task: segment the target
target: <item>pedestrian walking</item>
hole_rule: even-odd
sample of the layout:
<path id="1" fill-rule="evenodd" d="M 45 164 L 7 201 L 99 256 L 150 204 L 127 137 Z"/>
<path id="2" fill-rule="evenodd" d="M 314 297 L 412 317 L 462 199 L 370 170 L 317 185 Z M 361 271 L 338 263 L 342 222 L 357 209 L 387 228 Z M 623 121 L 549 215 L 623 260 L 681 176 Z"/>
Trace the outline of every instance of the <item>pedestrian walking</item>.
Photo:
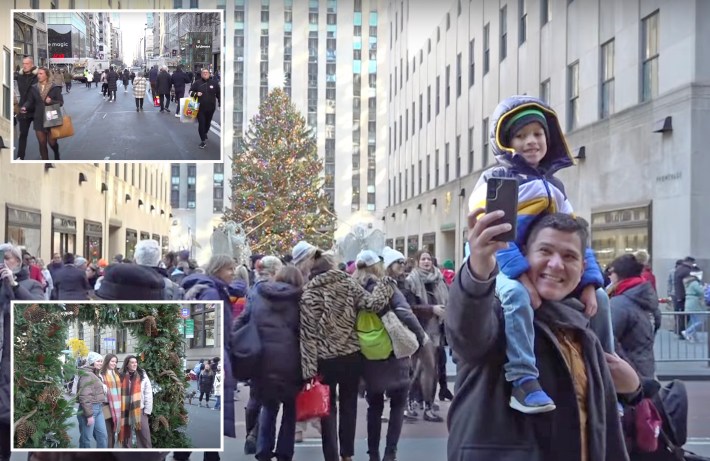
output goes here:
<path id="1" fill-rule="evenodd" d="M 37 83 L 31 86 L 28 97 L 20 111 L 25 114 L 32 114 L 35 131 L 39 146 L 40 156 L 42 160 L 49 160 L 47 146 L 48 142 L 54 153 L 55 160 L 60 160 L 58 141 L 52 137 L 49 128 L 44 128 L 45 112 L 45 107 L 49 105 L 56 104 L 63 106 L 64 101 L 61 92 L 61 86 L 51 83 L 48 68 L 40 67 L 37 72 Z"/>
<path id="2" fill-rule="evenodd" d="M 100 80 L 102 84 L 102 90 L 101 92 L 103 95 L 104 100 L 106 100 L 108 92 L 108 70 L 104 70 L 101 75 Z"/>
<path id="3" fill-rule="evenodd" d="M 175 94 L 175 100 L 177 107 L 175 117 L 180 118 L 180 99 L 184 97 L 185 89 L 186 85 L 190 82 L 187 74 L 182 71 L 182 66 L 178 66 L 175 72 L 172 74 L 171 79 Z"/>
<path id="4" fill-rule="evenodd" d="M 160 113 L 170 112 L 169 107 L 170 102 L 169 98 L 171 86 L 172 86 L 171 77 L 168 73 L 166 67 L 162 67 L 157 77 L 157 90 L 160 100 Z"/>
<path id="5" fill-rule="evenodd" d="M 205 149 L 208 138 L 207 134 L 210 128 L 212 119 L 214 112 L 221 104 L 220 87 L 218 83 L 210 78 L 210 73 L 208 69 L 202 69 L 201 78 L 192 85 L 190 90 L 191 96 L 197 97 L 200 104 L 197 117 L 198 123 L 198 131 L 201 141 L 199 148 Z"/>
<path id="6" fill-rule="evenodd" d="M 138 73 L 134 80 L 133 85 L 133 92 L 135 100 L 136 106 L 136 112 L 143 111 L 143 107 L 144 99 L 146 95 L 146 90 L 147 82 L 142 72 L 138 72 Z"/>
<path id="7" fill-rule="evenodd" d="M 124 89 L 124 93 L 128 93 L 128 86 L 130 78 L 130 74 L 128 70 L 129 69 L 124 69 L 123 73 L 122 74 L 122 78 Z"/>
<path id="8" fill-rule="evenodd" d="M 153 98 L 158 95 L 157 82 L 157 78 L 159 73 L 157 65 L 154 65 L 149 72 L 149 79 L 151 90 L 151 97 Z"/>
<path id="9" fill-rule="evenodd" d="M 93 81 L 93 74 L 87 71 L 85 75 L 86 79 L 86 87 L 90 89 L 91 88 L 91 84 Z"/>
<path id="10" fill-rule="evenodd" d="M 673 276 L 674 276 L 674 312 L 685 312 L 685 299 L 686 295 L 684 279 L 690 275 L 692 271 L 695 262 L 695 258 L 688 256 L 682 260 L 680 264 L 676 266 Z M 676 333 L 679 339 L 684 340 L 686 339 L 682 333 L 686 328 L 686 317 L 682 314 L 676 316 Z"/>
<path id="11" fill-rule="evenodd" d="M 63 80 L 64 86 L 65 84 L 67 94 L 69 94 L 72 86 L 72 77 L 71 73 L 67 70 L 62 68 L 61 72 L 61 76 Z"/>
<path id="12" fill-rule="evenodd" d="M 132 433 L 136 434 L 136 448 L 152 448 L 152 444 L 148 416 L 152 413 L 153 401 L 153 392 L 150 380 L 146 372 L 138 364 L 137 357 L 130 355 L 125 358 L 121 372 L 121 411 L 118 441 L 124 448 L 132 448 Z"/>
<path id="13" fill-rule="evenodd" d="M 692 272 L 683 279 L 685 291 L 685 311 L 690 313 L 689 320 L 687 328 L 681 331 L 681 335 L 689 342 L 695 342 L 696 338 L 696 332 L 704 330 L 705 315 L 697 313 L 705 310 L 704 294 L 705 290 L 697 272 Z"/>
<path id="14" fill-rule="evenodd" d="M 57 300 L 89 300 L 89 293 L 92 288 L 87 279 L 85 271 L 77 267 L 75 255 L 71 253 L 66 253 L 63 257 L 64 266 L 56 271 L 54 278 L 54 291 L 52 299 Z"/>
<path id="15" fill-rule="evenodd" d="M 113 66 L 111 66 L 108 73 L 107 78 L 109 98 L 109 102 L 116 102 L 117 83 L 120 78 L 117 72 L 115 71 Z"/>
<path id="16" fill-rule="evenodd" d="M 222 385 L 223 377 L 221 365 L 218 364 L 216 367 L 215 377 L 213 391 L 215 398 L 215 404 L 213 408 L 215 410 L 221 410 L 221 405 Z"/>
<path id="17" fill-rule="evenodd" d="M 32 57 L 28 56 L 23 58 L 22 63 L 22 68 L 17 74 L 15 78 L 17 83 L 18 99 L 18 105 L 20 109 L 25 105 L 32 87 L 37 81 L 38 68 L 34 66 Z M 24 160 L 26 151 L 27 139 L 31 125 L 34 119 L 33 114 L 28 112 L 23 112 L 19 109 L 16 110 L 20 111 L 16 115 L 20 130 L 17 154 L 17 159 Z"/>
<path id="18" fill-rule="evenodd" d="M 80 436 L 79 448 L 91 448 L 91 436 L 96 440 L 96 448 L 107 448 L 108 438 L 103 411 L 103 406 L 107 399 L 105 389 L 99 373 L 103 365 L 103 357 L 92 350 L 87 357 L 86 365 L 78 370 L 77 396 L 80 412 L 77 417 L 79 422 Z"/>
<path id="19" fill-rule="evenodd" d="M 132 71 L 131 71 L 129 77 L 131 83 L 132 85 L 135 79 L 136 75 L 136 73 Z"/>
<path id="20" fill-rule="evenodd" d="M 101 73 L 97 72 L 99 71 L 95 69 L 93 73 L 93 81 L 95 85 L 95 89 L 97 87 L 101 76 Z"/>
<path id="21" fill-rule="evenodd" d="M 205 402 L 205 407 L 210 408 L 209 404 L 210 396 L 212 392 L 214 387 L 215 375 L 214 370 L 212 370 L 211 365 L 207 363 L 204 370 L 199 374 L 198 388 L 200 392 L 199 399 L 199 406 L 202 407 L 202 401 L 203 397 L 206 397 Z"/>

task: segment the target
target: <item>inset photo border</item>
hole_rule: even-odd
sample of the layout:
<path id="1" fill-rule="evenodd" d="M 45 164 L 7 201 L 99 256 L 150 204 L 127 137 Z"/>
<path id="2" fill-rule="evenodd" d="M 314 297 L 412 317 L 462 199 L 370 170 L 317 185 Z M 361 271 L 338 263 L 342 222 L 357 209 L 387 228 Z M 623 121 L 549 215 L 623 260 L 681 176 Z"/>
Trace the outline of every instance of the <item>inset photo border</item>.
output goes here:
<path id="1" fill-rule="evenodd" d="M 224 391 L 223 340 L 225 332 L 222 302 L 199 303 L 192 301 L 173 303 L 164 301 L 124 302 L 87 301 L 81 302 L 35 302 L 13 301 L 11 308 L 11 366 L 11 446 L 13 451 L 164 451 L 183 450 L 222 451 L 224 447 L 223 425 L 224 417 L 220 401 Z M 198 376 L 193 370 L 201 360 L 205 363 Z"/>
<path id="2" fill-rule="evenodd" d="M 225 130 L 225 98 L 224 79 L 226 51 L 224 10 L 219 9 L 127 10 L 12 9 L 10 29 L 16 40 L 11 63 L 14 72 L 13 103 L 18 123 L 11 126 L 12 163 L 72 163 L 154 161 L 177 163 L 224 163 L 225 157 L 226 135 L 231 132 L 230 126 Z M 28 81 L 37 82 L 38 73 L 47 74 L 49 86 L 28 85 Z M 184 95 L 176 95 L 174 82 L 185 82 Z M 18 152 L 22 134 L 27 132 L 25 153 Z M 203 68 L 210 71 L 209 81 L 203 82 L 201 75 Z M 168 69 L 168 81 L 161 76 L 162 68 Z M 116 76 L 109 72 L 110 67 L 121 72 Z M 219 93 L 219 105 L 213 95 Z M 140 72 L 145 80 L 137 79 Z M 184 72 L 176 75 L 178 67 Z M 191 98 L 191 88 L 196 96 Z"/>

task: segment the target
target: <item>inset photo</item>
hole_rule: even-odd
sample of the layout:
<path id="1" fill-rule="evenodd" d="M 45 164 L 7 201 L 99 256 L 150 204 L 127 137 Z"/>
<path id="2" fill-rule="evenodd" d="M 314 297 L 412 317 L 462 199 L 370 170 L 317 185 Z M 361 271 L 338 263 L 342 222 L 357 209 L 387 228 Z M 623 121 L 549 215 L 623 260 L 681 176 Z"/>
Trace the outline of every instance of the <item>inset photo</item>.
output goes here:
<path id="1" fill-rule="evenodd" d="M 224 119 L 222 77 L 224 68 L 223 29 L 223 12 L 219 10 L 120 10 L 12 10 L 12 23 L 15 45 L 12 64 L 15 72 L 13 96 L 15 120 L 12 136 L 13 162 L 93 162 L 164 161 L 171 162 L 222 161 L 224 149 L 221 128 Z"/>
<path id="2" fill-rule="evenodd" d="M 184 449 L 218 451 L 223 449 L 221 396 L 224 379 L 222 364 L 223 325 L 221 304 L 110 303 L 32 303 L 12 302 L 12 422 L 12 451 L 67 450 L 155 450 L 168 451 Z M 194 372 L 193 362 L 201 362 L 200 368 Z"/>

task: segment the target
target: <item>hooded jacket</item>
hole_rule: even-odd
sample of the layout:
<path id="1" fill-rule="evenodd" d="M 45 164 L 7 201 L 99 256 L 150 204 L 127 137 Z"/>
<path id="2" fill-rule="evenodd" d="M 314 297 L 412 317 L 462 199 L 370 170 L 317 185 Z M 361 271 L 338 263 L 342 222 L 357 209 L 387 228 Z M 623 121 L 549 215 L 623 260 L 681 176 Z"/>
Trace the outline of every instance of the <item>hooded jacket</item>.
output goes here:
<path id="1" fill-rule="evenodd" d="M 158 95 L 166 95 L 170 94 L 170 90 L 172 85 L 171 78 L 170 74 L 165 70 L 161 70 L 158 75 L 156 80 L 157 86 Z"/>
<path id="2" fill-rule="evenodd" d="M 108 74 L 107 75 L 107 79 L 108 87 L 109 91 L 117 91 L 117 83 L 119 79 L 120 78 L 118 73 L 114 70 L 109 70 Z"/>
<path id="3" fill-rule="evenodd" d="M 259 399 L 268 399 L 285 400 L 294 398 L 299 391 L 302 383 L 301 374 L 299 302 L 302 294 L 302 289 L 282 282 L 265 282 L 256 283 L 250 293 L 247 306 L 243 314 L 236 319 L 232 331 L 235 331 L 247 322 L 255 322 L 262 345 L 262 353 L 261 368 L 253 379 L 254 388 L 258 389 Z"/>
<path id="4" fill-rule="evenodd" d="M 188 76 L 181 69 L 177 69 L 171 76 L 171 81 L 176 93 L 179 97 L 183 97 L 185 91 L 185 87 L 188 82 L 189 84 Z"/>
<path id="5" fill-rule="evenodd" d="M 661 325 L 661 315 L 658 305 L 658 296 L 649 282 L 643 282 L 624 291 L 619 295 L 611 296 L 610 301 L 614 337 L 620 344 L 623 351 L 637 371 L 641 376 L 651 378 L 655 377 L 655 368 L 654 347 L 655 333 Z"/>
<path id="6" fill-rule="evenodd" d="M 387 276 L 369 293 L 347 274 L 339 270 L 333 269 L 312 278 L 305 287 L 300 303 L 300 343 L 302 376 L 306 381 L 316 375 L 318 368 L 318 361 L 346 356 L 360 351 L 359 341 L 355 328 L 356 317 L 359 310 L 379 312 L 388 305 L 394 290 L 395 282 Z"/>
<path id="7" fill-rule="evenodd" d="M 529 416 L 508 407 L 512 387 L 505 379 L 506 347 L 503 313 L 499 300 L 495 296 L 495 273 L 487 280 L 475 280 L 466 266 L 459 271 L 452 285 L 447 309 L 446 330 L 458 368 L 455 395 L 448 412 L 448 461 L 504 460 L 509 461 L 583 460 L 580 427 L 580 410 L 575 389 L 574 376 L 566 362 L 562 346 L 554 330 L 564 331 L 577 339 L 588 380 L 586 407 L 588 461 L 626 461 L 628 457 L 616 406 L 618 397 L 627 403 L 631 396 L 617 395 L 600 343 L 588 326 L 588 321 L 582 312 L 584 307 L 577 299 L 569 298 L 560 302 L 545 302 L 536 312 L 534 321 L 535 335 L 534 348 L 541 386 L 557 404 L 556 411 Z"/>
<path id="8" fill-rule="evenodd" d="M 26 101 L 22 106 L 27 109 L 28 118 L 33 118 L 34 130 L 39 130 L 44 129 L 45 107 L 51 104 L 58 104 L 63 107 L 62 86 L 50 82 L 50 89 L 46 95 L 52 100 L 48 104 L 46 100 L 42 99 L 38 83 L 35 83 L 30 89 Z"/>
<path id="9" fill-rule="evenodd" d="M 698 278 L 692 275 L 689 275 L 683 279 L 685 294 L 685 312 L 697 312 L 706 310 L 704 304 L 704 289 Z"/>
<path id="10" fill-rule="evenodd" d="M 541 214 L 559 212 L 573 215 L 573 209 L 566 195 L 563 183 L 553 175 L 558 171 L 576 164 L 568 147 L 556 114 L 548 105 L 536 98 L 529 96 L 513 96 L 500 102 L 491 117 L 490 144 L 498 164 L 484 172 L 479 179 L 469 199 L 469 211 L 486 206 L 487 179 L 493 177 L 516 178 L 519 184 L 516 241 L 510 243 L 508 248 L 497 253 L 496 258 L 502 272 L 510 278 L 516 279 L 526 272 L 530 267 L 520 249 L 525 242 L 528 230 L 535 219 Z M 521 155 L 516 154 L 512 148 L 503 145 L 501 128 L 509 117 L 523 108 L 534 108 L 542 111 L 546 118 L 548 127 L 547 152 L 537 168 L 530 166 Z M 593 285 L 597 288 L 603 286 L 603 276 L 590 247 L 586 249 L 585 256 L 586 268 L 579 287 Z"/>

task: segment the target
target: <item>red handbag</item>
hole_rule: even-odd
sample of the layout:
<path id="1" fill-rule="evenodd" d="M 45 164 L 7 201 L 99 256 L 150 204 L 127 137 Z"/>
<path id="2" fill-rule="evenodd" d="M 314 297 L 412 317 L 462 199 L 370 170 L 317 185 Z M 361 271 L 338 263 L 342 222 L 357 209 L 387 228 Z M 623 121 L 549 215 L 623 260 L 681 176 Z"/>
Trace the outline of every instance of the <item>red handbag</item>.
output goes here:
<path id="1" fill-rule="evenodd" d="M 330 387 L 321 383 L 320 378 L 316 377 L 306 384 L 296 398 L 296 420 L 299 422 L 306 421 L 310 419 L 321 418 L 328 416 L 330 412 Z"/>
<path id="2" fill-rule="evenodd" d="M 154 96 L 153 100 L 154 106 L 155 107 L 160 107 L 160 101 L 159 96 Z"/>
<path id="3" fill-rule="evenodd" d="M 635 443 L 637 450 L 646 453 L 652 453 L 658 450 L 658 439 L 662 424 L 662 420 L 660 414 L 650 398 L 644 398 L 635 408 L 635 426 L 636 432 Z"/>

